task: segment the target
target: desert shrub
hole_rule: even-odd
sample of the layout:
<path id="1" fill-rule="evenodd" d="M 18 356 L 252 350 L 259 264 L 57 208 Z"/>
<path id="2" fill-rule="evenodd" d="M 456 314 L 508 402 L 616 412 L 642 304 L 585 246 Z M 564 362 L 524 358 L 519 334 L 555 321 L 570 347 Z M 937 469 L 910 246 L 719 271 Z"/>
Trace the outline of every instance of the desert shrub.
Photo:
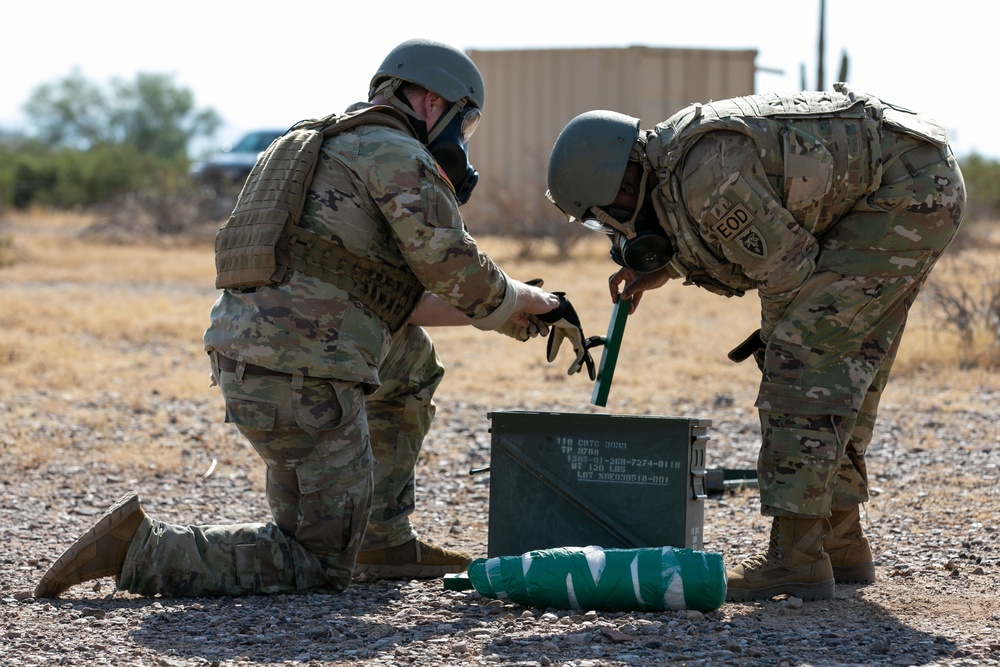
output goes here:
<path id="1" fill-rule="evenodd" d="M 965 252 L 942 259 L 939 266 L 931 276 L 921 295 L 929 320 L 938 331 L 949 332 L 957 338 L 957 363 L 963 369 L 1000 367 L 1000 258 Z"/>
<path id="2" fill-rule="evenodd" d="M 966 216 L 968 220 L 1000 219 L 1000 162 L 984 158 L 976 154 L 972 154 L 958 160 L 965 180 L 968 196 L 968 204 Z"/>
<path id="3" fill-rule="evenodd" d="M 121 243 L 137 241 L 184 237 L 193 240 L 214 232 L 219 225 L 204 214 L 206 203 L 199 190 L 187 188 L 172 190 L 161 188 L 147 188 L 124 193 L 110 201 L 89 209 L 96 220 L 84 230 L 83 236 Z"/>
<path id="4" fill-rule="evenodd" d="M 19 209 L 39 206 L 67 210 L 107 202 L 126 193 L 152 187 L 169 188 L 185 176 L 186 160 L 174 160 L 161 158 L 140 152 L 129 146 L 117 145 L 98 145 L 84 151 L 67 148 L 47 149 L 29 141 L 16 149 L 9 149 L 4 156 L 6 166 L 0 176 L 0 191 L 4 192 L 8 204 Z"/>

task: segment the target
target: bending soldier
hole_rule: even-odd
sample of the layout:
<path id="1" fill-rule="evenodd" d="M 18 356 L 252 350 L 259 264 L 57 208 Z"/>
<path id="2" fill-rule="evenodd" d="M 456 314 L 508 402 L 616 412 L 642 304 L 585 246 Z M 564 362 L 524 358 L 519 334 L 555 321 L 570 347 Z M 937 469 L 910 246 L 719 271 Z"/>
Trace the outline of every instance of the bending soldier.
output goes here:
<path id="1" fill-rule="evenodd" d="M 805 599 L 832 599 L 835 581 L 869 583 L 875 576 L 872 553 L 860 523 L 859 506 L 870 499 L 865 454 L 909 309 L 931 270 L 960 227 L 966 198 L 963 178 L 941 126 L 929 119 L 836 83 L 834 92 L 805 92 L 793 95 L 766 94 L 692 105 L 645 132 L 636 118 L 610 111 L 588 111 L 569 122 L 556 140 L 549 160 L 548 197 L 571 219 L 609 235 L 612 258 L 622 267 L 608 279 L 612 300 L 631 298 L 633 311 L 647 292 L 676 279 L 731 297 L 756 288 L 761 304 L 761 327 L 729 356 L 735 360 L 754 357 L 763 372 L 757 399 L 762 439 L 758 468 L 762 514 L 773 517 L 768 549 L 733 566 L 728 573 L 728 600 L 754 600 L 785 593 Z"/>

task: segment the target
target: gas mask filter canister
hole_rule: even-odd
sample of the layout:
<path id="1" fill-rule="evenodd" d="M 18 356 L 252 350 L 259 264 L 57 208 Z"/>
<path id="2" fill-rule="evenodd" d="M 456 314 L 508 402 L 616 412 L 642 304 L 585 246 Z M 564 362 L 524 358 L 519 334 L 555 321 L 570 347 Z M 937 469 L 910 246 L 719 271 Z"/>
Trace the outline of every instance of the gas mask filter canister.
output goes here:
<path id="1" fill-rule="evenodd" d="M 650 230 L 639 231 L 631 240 L 620 235 L 617 247 L 617 253 L 612 249 L 611 257 L 617 261 L 616 253 L 621 260 L 619 264 L 640 273 L 647 273 L 657 271 L 667 265 L 673 253 L 673 248 L 669 239 L 661 232 Z"/>
<path id="2" fill-rule="evenodd" d="M 597 208 L 591 210 L 596 217 L 582 221 L 585 227 L 607 234 L 611 241 L 610 256 L 615 263 L 640 273 L 647 273 L 657 271 L 667 265 L 674 252 L 673 244 L 661 227 L 656 217 L 651 198 L 648 193 L 643 203 L 636 212 L 624 208 L 611 206 L 604 210 Z"/>

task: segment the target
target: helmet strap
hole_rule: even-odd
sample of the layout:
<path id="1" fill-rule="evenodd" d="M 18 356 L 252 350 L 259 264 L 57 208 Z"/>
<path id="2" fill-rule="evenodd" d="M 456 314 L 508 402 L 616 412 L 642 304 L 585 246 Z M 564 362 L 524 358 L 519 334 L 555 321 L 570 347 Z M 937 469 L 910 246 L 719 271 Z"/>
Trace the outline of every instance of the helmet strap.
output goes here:
<path id="1" fill-rule="evenodd" d="M 460 113 L 466 102 L 465 98 L 451 104 L 449 110 L 442 115 L 431 129 L 426 140 L 428 144 L 432 143 L 448 125 L 454 117 Z"/>
<path id="2" fill-rule="evenodd" d="M 371 99 L 375 99 L 380 95 L 384 97 L 389 104 L 403 112 L 409 120 L 420 141 L 426 145 L 430 140 L 428 136 L 428 129 L 425 121 L 420 118 L 408 99 L 402 91 L 406 82 L 401 79 L 389 77 L 380 84 L 371 95 Z"/>
<path id="3" fill-rule="evenodd" d="M 596 205 L 589 210 L 596 219 L 612 228 L 627 237 L 631 237 L 635 236 L 636 232 L 635 222 L 644 204 L 650 166 L 644 155 L 639 161 L 642 167 L 642 174 L 638 188 L 638 196 L 636 205 L 631 215 L 630 219 L 626 222 L 621 222 Z"/>
<path id="4" fill-rule="evenodd" d="M 637 201 L 631 217 L 625 225 L 627 229 L 633 230 L 633 235 L 636 229 L 635 224 L 637 218 L 642 208 L 645 201 L 646 191 L 646 185 L 648 180 L 649 168 L 648 160 L 641 160 L 640 163 L 642 167 L 642 174 L 639 185 Z"/>

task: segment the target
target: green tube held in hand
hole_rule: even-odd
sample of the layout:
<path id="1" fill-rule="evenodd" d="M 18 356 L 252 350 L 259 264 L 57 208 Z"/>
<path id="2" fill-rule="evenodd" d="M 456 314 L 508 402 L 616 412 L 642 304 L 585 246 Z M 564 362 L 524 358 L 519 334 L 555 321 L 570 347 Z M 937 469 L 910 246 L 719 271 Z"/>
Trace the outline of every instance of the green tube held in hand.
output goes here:
<path id="1" fill-rule="evenodd" d="M 628 314 L 631 306 L 631 299 L 620 298 L 614 305 L 601 359 L 596 378 L 591 400 L 592 404 L 603 407 L 607 406 L 607 400 L 611 385 Z"/>

